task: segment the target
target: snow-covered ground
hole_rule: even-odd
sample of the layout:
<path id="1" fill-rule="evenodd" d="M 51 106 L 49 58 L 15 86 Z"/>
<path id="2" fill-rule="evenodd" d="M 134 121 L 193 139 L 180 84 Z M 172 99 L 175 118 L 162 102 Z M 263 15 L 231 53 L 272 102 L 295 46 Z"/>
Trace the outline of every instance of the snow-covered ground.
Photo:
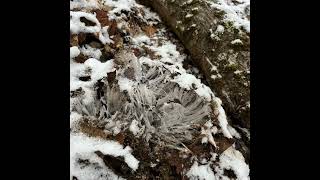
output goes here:
<path id="1" fill-rule="evenodd" d="M 131 153 L 135 150 L 129 146 L 125 146 L 114 140 L 97 137 L 90 137 L 82 131 L 78 124 L 86 119 L 93 119 L 103 125 L 103 132 L 109 136 L 114 136 L 126 130 L 130 131 L 138 138 L 144 138 L 146 142 L 155 137 L 171 147 L 176 147 L 185 139 L 193 139 L 193 134 L 188 131 L 195 125 L 202 126 L 198 133 L 203 135 L 202 144 L 210 143 L 219 148 L 214 139 L 219 134 L 229 138 L 241 138 L 238 132 L 229 125 L 221 101 L 194 73 L 199 71 L 195 68 L 185 69 L 183 64 L 187 55 L 180 51 L 175 41 L 168 35 L 168 31 L 163 25 L 159 17 L 149 9 L 137 3 L 133 0 L 72 0 L 70 10 L 70 30 L 71 34 L 80 36 L 81 33 L 92 34 L 99 40 L 102 47 L 93 47 L 89 44 L 82 45 L 78 44 L 70 47 L 70 100 L 70 178 L 75 177 L 80 180 L 111 179 L 123 179 L 112 171 L 95 152 L 99 151 L 106 155 L 117 157 L 123 157 L 125 162 L 133 173 L 139 170 L 140 160 Z M 249 168 L 242 155 L 234 146 L 230 147 L 216 158 L 204 164 L 199 164 L 196 160 L 185 175 L 191 179 L 229 179 L 224 173 L 225 169 L 232 170 L 238 179 L 245 180 L 249 179 Z M 117 31 L 126 34 L 120 43 L 117 35 L 109 35 L 112 24 L 106 25 L 99 21 L 94 9 L 101 9 L 107 13 L 110 23 L 113 19 L 117 24 Z M 238 12 L 237 7 L 225 10 L 231 13 L 226 18 L 233 19 L 241 26 L 250 31 L 248 23 L 240 21 L 233 16 L 234 11 Z M 114 53 L 114 57 L 103 60 L 103 54 L 107 46 Z M 128 13 L 132 13 L 143 27 L 134 26 L 130 20 Z M 105 90 L 103 95 L 98 95 L 99 84 L 103 81 Z M 221 9 L 226 8 L 225 1 L 220 0 L 218 5 L 211 4 Z M 85 57 L 85 63 L 77 60 L 81 55 Z M 94 24 L 90 25 L 86 24 L 83 19 Z M 111 74 L 116 75 L 111 82 Z"/>

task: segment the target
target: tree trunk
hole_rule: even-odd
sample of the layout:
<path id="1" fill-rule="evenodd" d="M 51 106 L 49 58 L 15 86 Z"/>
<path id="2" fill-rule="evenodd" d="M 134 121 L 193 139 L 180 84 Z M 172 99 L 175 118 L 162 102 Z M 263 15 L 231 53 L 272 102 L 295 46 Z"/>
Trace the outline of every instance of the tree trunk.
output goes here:
<path id="1" fill-rule="evenodd" d="M 230 22 L 224 20 L 225 12 L 211 6 L 208 2 L 201 0 L 185 1 L 187 0 L 138 0 L 143 4 L 153 8 L 167 24 L 178 37 L 189 52 L 195 64 L 199 66 L 205 76 L 208 83 L 211 88 L 222 101 L 227 114 L 233 124 L 250 129 L 250 37 L 250 33 L 242 28 L 237 28 Z"/>

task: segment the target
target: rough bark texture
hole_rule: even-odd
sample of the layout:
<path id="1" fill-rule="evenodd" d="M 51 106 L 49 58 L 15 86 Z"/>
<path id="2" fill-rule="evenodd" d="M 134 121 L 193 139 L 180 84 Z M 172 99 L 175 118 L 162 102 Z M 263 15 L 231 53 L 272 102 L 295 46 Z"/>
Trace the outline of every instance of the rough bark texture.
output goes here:
<path id="1" fill-rule="evenodd" d="M 139 2 L 154 9 L 175 33 L 190 53 L 193 59 L 194 63 L 198 65 L 204 74 L 211 88 L 218 97 L 222 99 L 223 105 L 232 123 L 246 128 L 250 128 L 250 44 L 249 33 L 244 30 L 235 28 L 231 23 L 223 21 L 224 12 L 213 8 L 206 2 L 202 0 L 193 0 L 190 4 L 183 0 L 139 0 Z M 224 32 L 212 35 L 219 25 L 224 27 Z M 236 39 L 240 39 L 243 43 L 230 43 Z M 185 16 L 192 13 L 192 17 Z"/>

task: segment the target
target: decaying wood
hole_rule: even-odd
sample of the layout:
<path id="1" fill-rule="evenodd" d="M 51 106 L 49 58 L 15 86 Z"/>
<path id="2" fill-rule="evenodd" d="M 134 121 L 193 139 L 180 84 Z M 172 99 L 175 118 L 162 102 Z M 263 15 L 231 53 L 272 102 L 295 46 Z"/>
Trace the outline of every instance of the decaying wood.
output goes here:
<path id="1" fill-rule="evenodd" d="M 202 0 L 194 0 L 187 4 L 185 0 L 139 0 L 140 3 L 152 7 L 175 33 L 190 53 L 194 61 L 200 68 L 204 74 L 211 88 L 222 101 L 228 116 L 233 124 L 237 124 L 246 128 L 250 128 L 250 50 L 249 33 L 240 29 L 234 28 L 231 23 L 223 21 L 223 12 L 212 8 L 209 4 Z M 224 33 L 211 35 L 221 25 L 225 28 Z M 230 43 L 236 39 L 240 39 L 243 43 Z M 192 16 L 187 16 L 187 14 L 192 14 Z"/>

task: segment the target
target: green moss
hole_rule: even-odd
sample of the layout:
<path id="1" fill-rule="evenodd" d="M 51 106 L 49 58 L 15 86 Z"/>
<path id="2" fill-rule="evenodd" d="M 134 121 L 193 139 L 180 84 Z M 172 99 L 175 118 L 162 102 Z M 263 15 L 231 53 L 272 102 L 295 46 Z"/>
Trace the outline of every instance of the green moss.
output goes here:
<path id="1" fill-rule="evenodd" d="M 240 30 L 233 25 L 235 24 L 231 21 L 226 21 L 222 23 L 226 30 L 229 32 L 236 34 L 240 34 Z"/>
<path id="2" fill-rule="evenodd" d="M 231 72 L 229 71 L 233 72 L 237 70 L 238 69 L 238 65 L 236 64 L 229 64 L 225 66 L 225 70 L 228 72 Z"/>
<path id="3" fill-rule="evenodd" d="M 215 8 L 214 15 L 219 19 L 223 19 L 223 18 L 225 14 L 225 12 Z"/>
<path id="4" fill-rule="evenodd" d="M 231 29 L 229 30 L 234 29 L 234 27 L 233 22 L 229 21 L 225 21 L 227 22 L 223 22 L 223 24 L 226 29 Z"/>

